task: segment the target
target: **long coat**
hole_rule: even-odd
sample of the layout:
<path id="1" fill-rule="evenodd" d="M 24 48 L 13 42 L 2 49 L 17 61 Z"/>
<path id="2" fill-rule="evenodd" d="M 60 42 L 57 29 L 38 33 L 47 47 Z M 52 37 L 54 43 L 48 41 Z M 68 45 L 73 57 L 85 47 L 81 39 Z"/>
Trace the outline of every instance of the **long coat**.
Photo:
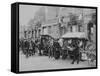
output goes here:
<path id="1" fill-rule="evenodd" d="M 80 52 L 79 51 L 79 47 L 77 45 L 73 51 L 73 55 L 76 56 L 78 56 Z"/>

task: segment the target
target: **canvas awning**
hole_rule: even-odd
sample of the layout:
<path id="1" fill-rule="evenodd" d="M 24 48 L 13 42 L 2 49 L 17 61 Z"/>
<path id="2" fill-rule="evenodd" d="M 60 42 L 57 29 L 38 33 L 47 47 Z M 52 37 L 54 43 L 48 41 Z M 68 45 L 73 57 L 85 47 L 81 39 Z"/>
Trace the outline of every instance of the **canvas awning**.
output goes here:
<path id="1" fill-rule="evenodd" d="M 86 34 L 83 32 L 69 32 L 65 34 L 61 37 L 64 38 L 86 38 Z"/>

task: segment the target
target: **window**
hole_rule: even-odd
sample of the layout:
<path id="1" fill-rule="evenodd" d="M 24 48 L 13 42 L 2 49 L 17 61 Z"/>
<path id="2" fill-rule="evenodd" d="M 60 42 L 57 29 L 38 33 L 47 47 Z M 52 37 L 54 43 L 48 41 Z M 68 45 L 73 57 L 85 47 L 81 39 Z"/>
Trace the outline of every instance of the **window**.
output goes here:
<path id="1" fill-rule="evenodd" d="M 48 26 L 48 33 L 51 34 L 51 26 Z"/>

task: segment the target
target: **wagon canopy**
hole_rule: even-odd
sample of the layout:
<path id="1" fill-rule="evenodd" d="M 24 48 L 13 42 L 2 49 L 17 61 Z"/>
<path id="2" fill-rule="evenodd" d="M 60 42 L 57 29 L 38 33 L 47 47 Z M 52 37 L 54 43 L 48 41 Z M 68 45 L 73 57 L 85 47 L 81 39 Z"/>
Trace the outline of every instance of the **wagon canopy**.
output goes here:
<path id="1" fill-rule="evenodd" d="M 55 39 L 53 37 L 47 34 L 43 35 L 40 36 L 43 38 L 49 37 L 53 39 Z"/>
<path id="2" fill-rule="evenodd" d="M 65 34 L 61 37 L 64 38 L 83 38 L 87 39 L 86 34 L 83 32 L 69 32 Z"/>

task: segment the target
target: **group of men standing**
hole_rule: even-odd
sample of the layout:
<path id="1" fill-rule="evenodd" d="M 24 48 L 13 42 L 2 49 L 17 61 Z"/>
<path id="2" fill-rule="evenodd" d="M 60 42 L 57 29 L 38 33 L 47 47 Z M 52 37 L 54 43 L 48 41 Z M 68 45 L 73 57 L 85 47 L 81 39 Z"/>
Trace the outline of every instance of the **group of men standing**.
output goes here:
<path id="1" fill-rule="evenodd" d="M 36 51 L 35 50 L 36 45 L 35 45 L 34 41 L 25 39 L 21 40 L 19 42 L 19 47 L 23 54 L 27 56 L 25 57 L 33 56 L 34 55 Z"/>
<path id="2" fill-rule="evenodd" d="M 69 48 L 73 48 L 72 55 L 73 53 L 72 63 L 73 65 L 76 60 L 78 65 L 80 60 L 80 55 L 79 48 L 80 50 L 79 43 L 76 43 L 78 42 L 74 40 L 74 42 L 71 42 L 69 45 L 65 44 L 60 44 L 58 40 L 56 40 L 50 39 L 45 42 L 45 40 L 38 40 L 32 41 L 34 40 L 30 40 L 24 39 L 26 40 L 20 40 L 19 44 L 20 48 L 22 51 L 25 56 L 26 54 L 26 58 L 27 57 L 35 55 L 36 51 L 39 55 L 40 56 L 41 56 L 45 54 L 46 52 L 46 55 L 50 58 L 54 57 L 55 59 L 59 59 L 60 58 L 62 54 L 61 54 L 63 51 L 63 49 L 62 49 L 65 45 L 71 47 Z M 66 47 L 67 56 L 68 54 L 68 50 L 71 50 L 67 48 Z M 72 46 L 69 46 L 70 45 Z"/>

